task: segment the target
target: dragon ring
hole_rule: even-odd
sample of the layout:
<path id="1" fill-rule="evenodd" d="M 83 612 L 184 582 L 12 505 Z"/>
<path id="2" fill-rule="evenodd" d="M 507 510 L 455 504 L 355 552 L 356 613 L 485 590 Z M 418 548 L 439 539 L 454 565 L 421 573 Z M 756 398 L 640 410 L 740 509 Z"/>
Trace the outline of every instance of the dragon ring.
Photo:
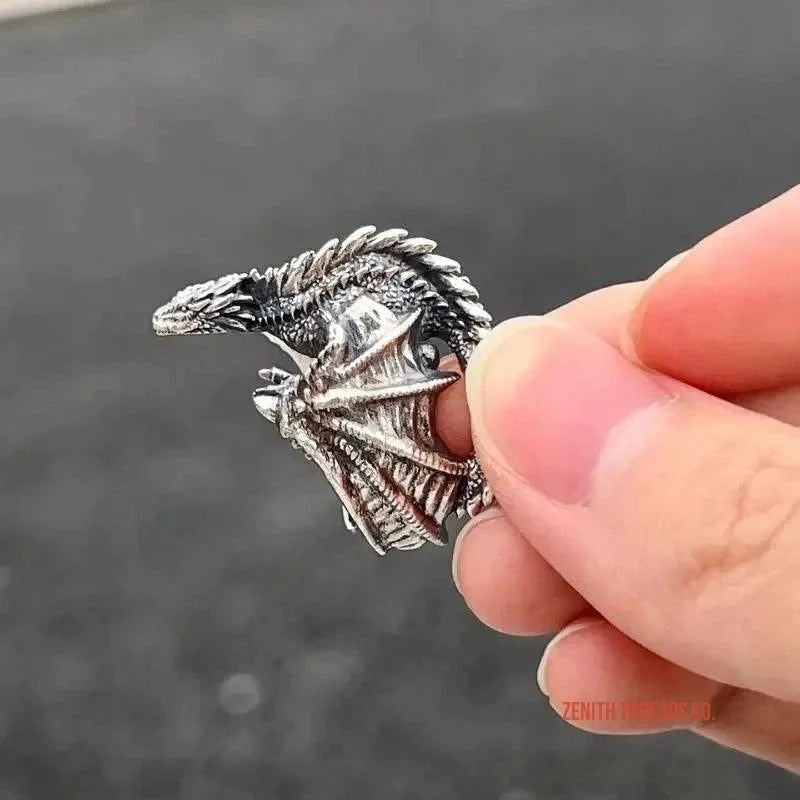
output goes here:
<path id="1" fill-rule="evenodd" d="M 492 319 L 480 303 L 477 291 L 455 261 L 435 253 L 436 242 L 396 229 L 380 231 L 366 225 L 341 240 L 333 238 L 317 250 L 304 252 L 277 268 L 233 274 L 184 288 L 153 314 L 153 328 L 158 335 L 221 333 L 232 331 L 262 333 L 289 355 L 298 367 L 299 375 L 272 368 L 258 372 L 265 384 L 252 393 L 256 409 L 323 471 L 340 499 L 347 529 L 360 532 L 380 555 L 391 549 L 414 549 L 427 542 L 446 544 L 445 519 L 453 512 L 473 516 L 492 502 L 492 495 L 475 457 L 460 458 L 449 452 L 435 431 L 433 414 L 436 395 L 460 376 L 439 368 L 440 354 L 447 347 L 464 369 L 476 345 L 489 329 Z"/>

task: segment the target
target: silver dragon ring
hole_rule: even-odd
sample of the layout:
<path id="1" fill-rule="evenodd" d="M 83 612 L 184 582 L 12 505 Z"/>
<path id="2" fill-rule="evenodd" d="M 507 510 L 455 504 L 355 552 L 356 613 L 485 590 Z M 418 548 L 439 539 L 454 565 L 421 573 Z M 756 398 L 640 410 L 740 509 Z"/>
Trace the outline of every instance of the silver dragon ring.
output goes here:
<path id="1" fill-rule="evenodd" d="M 451 513 L 475 515 L 493 501 L 492 494 L 474 456 L 462 459 L 449 452 L 435 431 L 434 415 L 436 395 L 459 378 L 458 373 L 439 370 L 440 356 L 449 349 L 463 371 L 477 343 L 488 331 L 492 320 L 458 262 L 435 253 L 436 242 L 396 229 L 380 231 L 365 225 L 341 240 L 333 238 L 315 251 L 307 251 L 276 268 L 233 274 L 184 288 L 153 314 L 153 328 L 158 335 L 221 333 L 232 331 L 263 333 L 294 359 L 299 375 L 272 368 L 258 372 L 265 384 L 252 393 L 256 409 L 322 470 L 341 501 L 346 527 L 359 531 L 380 555 L 391 549 L 414 549 L 427 542 L 446 544 L 445 520 Z"/>

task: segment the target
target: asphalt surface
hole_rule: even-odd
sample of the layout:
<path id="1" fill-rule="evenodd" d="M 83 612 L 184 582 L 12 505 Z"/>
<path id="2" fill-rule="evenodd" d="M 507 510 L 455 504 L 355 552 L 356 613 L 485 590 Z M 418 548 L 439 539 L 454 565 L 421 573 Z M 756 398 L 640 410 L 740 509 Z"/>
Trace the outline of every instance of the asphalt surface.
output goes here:
<path id="1" fill-rule="evenodd" d="M 798 782 L 783 772 L 685 734 L 629 739 L 591 737 L 560 723 L 536 689 L 535 669 L 544 641 L 507 639 L 484 629 L 465 608 L 449 581 L 449 552 L 429 549 L 380 559 L 340 525 L 339 508 L 323 480 L 256 415 L 249 397 L 258 368 L 282 361 L 261 337 L 156 339 L 149 330 L 151 311 L 183 284 L 283 259 L 361 224 L 399 225 L 439 239 L 443 251 L 462 261 L 496 318 L 547 309 L 600 285 L 643 277 L 703 234 L 799 181 L 800 4 L 793 0 L 673 0 L 669 3 L 521 0 L 202 2 L 137 3 L 48 16 L 0 27 L 0 487 L 0 799 L 65 798 L 220 800 L 250 799 L 609 800 L 613 798 L 797 798 Z"/>

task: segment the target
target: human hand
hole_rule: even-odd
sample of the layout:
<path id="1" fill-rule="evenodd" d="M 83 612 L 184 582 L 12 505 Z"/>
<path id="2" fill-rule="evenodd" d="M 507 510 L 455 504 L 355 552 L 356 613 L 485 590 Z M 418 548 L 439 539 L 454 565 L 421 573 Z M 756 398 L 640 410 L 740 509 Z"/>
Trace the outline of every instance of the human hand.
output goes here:
<path id="1" fill-rule="evenodd" d="M 479 347 L 469 366 L 466 382 L 475 448 L 500 504 L 466 526 L 454 548 L 454 579 L 472 611 L 488 625 L 506 633 L 527 635 L 560 631 L 548 645 L 539 668 L 539 683 L 558 713 L 571 701 L 711 703 L 711 720 L 613 719 L 572 720 L 578 726 L 600 732 L 637 733 L 685 726 L 722 743 L 800 771 L 800 431 L 800 269 L 800 189 L 795 189 L 709 237 L 643 284 L 617 286 L 588 295 L 544 317 L 513 320 L 498 326 Z M 457 452 L 468 448 L 466 411 L 456 389 L 441 400 L 440 433 Z"/>

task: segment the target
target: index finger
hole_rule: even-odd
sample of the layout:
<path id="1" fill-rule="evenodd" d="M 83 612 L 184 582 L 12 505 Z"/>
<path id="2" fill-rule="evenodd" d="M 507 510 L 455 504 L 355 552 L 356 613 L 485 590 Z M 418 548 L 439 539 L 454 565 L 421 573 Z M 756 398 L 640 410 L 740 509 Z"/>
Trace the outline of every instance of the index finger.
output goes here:
<path id="1" fill-rule="evenodd" d="M 675 265 L 654 277 L 627 321 L 625 336 L 639 361 L 653 369 L 710 392 L 725 396 L 800 383 L 800 187 L 796 187 L 707 237 L 681 257 Z"/>

